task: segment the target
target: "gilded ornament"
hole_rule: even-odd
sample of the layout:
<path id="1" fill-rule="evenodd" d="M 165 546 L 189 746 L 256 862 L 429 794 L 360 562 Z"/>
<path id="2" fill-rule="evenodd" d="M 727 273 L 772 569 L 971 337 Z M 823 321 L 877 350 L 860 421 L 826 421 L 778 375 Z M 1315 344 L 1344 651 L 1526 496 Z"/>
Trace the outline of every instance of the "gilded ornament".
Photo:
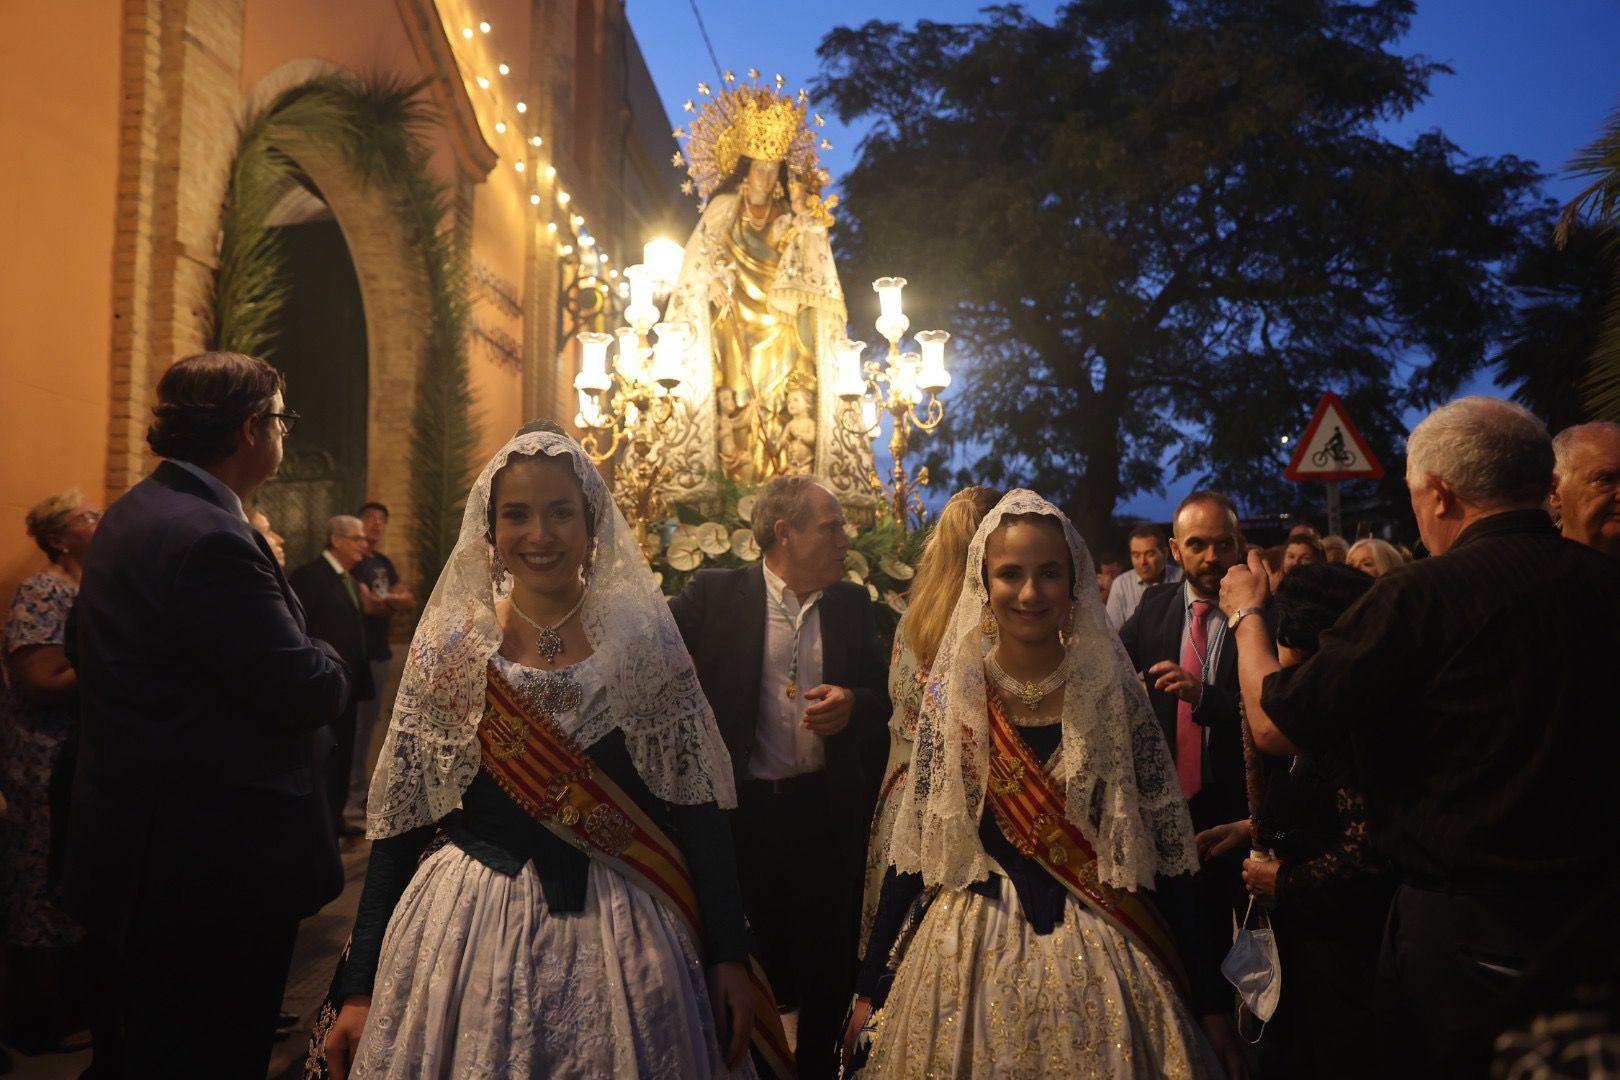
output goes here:
<path id="1" fill-rule="evenodd" d="M 633 838 L 633 828 L 630 822 L 620 811 L 605 803 L 594 808 L 586 818 L 584 829 L 592 843 L 605 852 L 617 856 L 628 848 Z"/>

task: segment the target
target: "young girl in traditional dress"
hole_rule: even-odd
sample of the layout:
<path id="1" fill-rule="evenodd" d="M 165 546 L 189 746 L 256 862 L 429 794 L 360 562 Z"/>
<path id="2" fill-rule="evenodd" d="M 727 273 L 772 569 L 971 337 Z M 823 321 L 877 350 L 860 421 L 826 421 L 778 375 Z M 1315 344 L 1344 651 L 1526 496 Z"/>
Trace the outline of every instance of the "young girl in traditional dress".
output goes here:
<path id="1" fill-rule="evenodd" d="M 730 760 L 672 618 L 632 533 L 579 445 L 549 425 L 530 425 L 488 462 L 468 497 L 461 536 L 418 625 L 371 791 L 367 817 L 373 849 L 349 953 L 337 980 L 338 1015 L 324 1042 L 331 1073 L 356 1077 L 694 1077 L 755 1074 L 749 1043 L 768 1070 L 788 1059 L 773 1005 L 751 969 L 729 828 L 721 809 L 736 805 Z"/>
<path id="2" fill-rule="evenodd" d="M 1190 874 L 1196 867 L 1192 829 L 1166 745 L 1122 647 L 1108 628 L 1085 547 L 1063 513 L 1031 491 L 1010 492 L 979 525 L 963 568 L 962 589 L 925 687 L 914 754 L 890 841 L 891 870 L 872 932 L 846 1045 L 867 1076 L 1219 1077 L 1222 1073 L 1187 1001 L 1186 977 L 1169 929 L 1147 894 L 1162 876 Z"/>

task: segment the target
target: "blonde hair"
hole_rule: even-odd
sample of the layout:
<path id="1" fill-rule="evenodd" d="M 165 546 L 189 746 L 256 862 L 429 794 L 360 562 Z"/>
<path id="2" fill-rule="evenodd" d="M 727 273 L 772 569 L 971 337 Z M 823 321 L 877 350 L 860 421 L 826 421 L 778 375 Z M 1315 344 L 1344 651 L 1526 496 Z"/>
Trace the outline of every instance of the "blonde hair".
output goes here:
<path id="1" fill-rule="evenodd" d="M 1347 554 L 1347 560 L 1354 555 L 1357 550 L 1365 547 L 1371 551 L 1376 572 L 1373 576 L 1378 577 L 1403 564 L 1404 560 L 1399 550 L 1387 541 L 1377 538 L 1363 538 L 1352 545 Z"/>
<path id="2" fill-rule="evenodd" d="M 960 593 L 968 548 L 981 521 L 1000 501 L 1002 492 L 986 487 L 968 487 L 959 491 L 948 501 L 933 529 L 912 586 L 902 628 L 906 641 L 922 670 L 931 666 Z"/>
<path id="3" fill-rule="evenodd" d="M 49 545 L 49 537 L 61 535 L 65 530 L 70 517 L 84 505 L 84 497 L 78 489 L 70 489 L 62 493 L 46 498 L 31 508 L 26 517 L 26 531 L 52 562 L 56 562 L 63 553 Z"/>

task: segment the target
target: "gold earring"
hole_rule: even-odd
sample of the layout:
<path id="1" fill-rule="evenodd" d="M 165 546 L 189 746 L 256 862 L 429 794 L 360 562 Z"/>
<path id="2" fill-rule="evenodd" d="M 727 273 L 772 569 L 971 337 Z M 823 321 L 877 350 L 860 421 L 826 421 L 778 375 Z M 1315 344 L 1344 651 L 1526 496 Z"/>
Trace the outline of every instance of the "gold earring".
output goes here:
<path id="1" fill-rule="evenodd" d="M 497 549 L 491 544 L 489 558 L 489 571 L 492 582 L 497 586 L 501 585 L 508 571 Z"/>
<path id="2" fill-rule="evenodd" d="M 998 633 L 998 625 L 990 608 L 987 604 L 979 625 L 981 633 L 984 637 L 994 639 Z"/>

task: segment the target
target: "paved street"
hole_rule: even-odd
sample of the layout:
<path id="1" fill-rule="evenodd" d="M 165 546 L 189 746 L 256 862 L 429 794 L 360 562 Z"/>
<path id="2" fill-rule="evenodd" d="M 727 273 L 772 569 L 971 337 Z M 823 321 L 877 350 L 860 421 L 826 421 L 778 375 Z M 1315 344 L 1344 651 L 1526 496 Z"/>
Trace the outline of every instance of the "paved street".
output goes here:
<path id="1" fill-rule="evenodd" d="M 308 1043 L 308 1028 L 327 991 L 336 960 L 347 937 L 356 910 L 370 846 L 365 839 L 344 841 L 343 856 L 347 883 L 341 895 L 301 925 L 284 999 L 284 1011 L 300 1016 L 302 1028 L 276 1044 L 269 1073 L 272 1080 L 289 1080 L 301 1076 Z M 75 1054 L 28 1057 L 11 1050 L 14 1066 L 6 1080 L 74 1080 L 90 1065 L 91 1055 L 88 1051 Z"/>

